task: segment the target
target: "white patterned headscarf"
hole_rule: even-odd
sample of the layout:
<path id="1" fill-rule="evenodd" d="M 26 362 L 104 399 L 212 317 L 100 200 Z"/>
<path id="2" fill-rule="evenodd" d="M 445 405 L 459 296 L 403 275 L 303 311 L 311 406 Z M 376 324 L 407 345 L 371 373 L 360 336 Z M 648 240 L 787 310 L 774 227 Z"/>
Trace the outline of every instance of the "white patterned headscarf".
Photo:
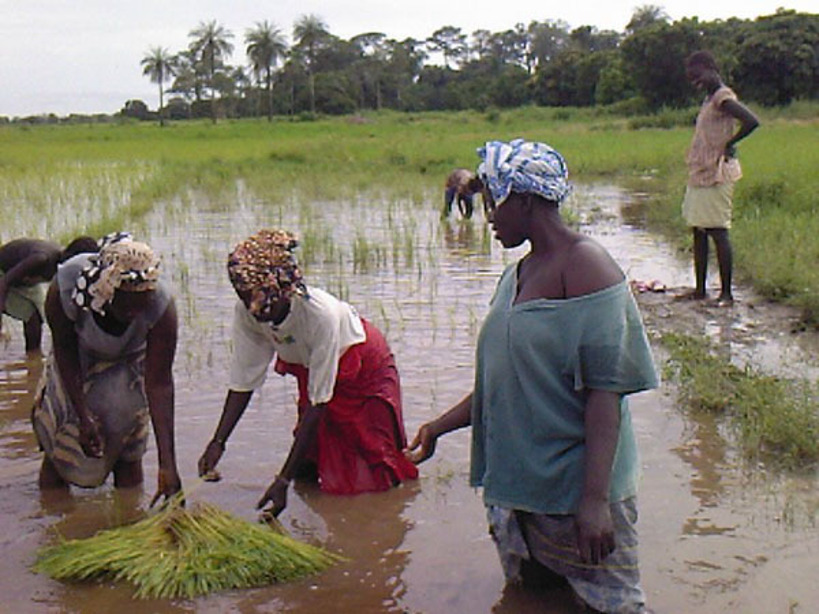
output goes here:
<path id="1" fill-rule="evenodd" d="M 142 292 L 156 289 L 158 283 L 160 259 L 147 244 L 133 240 L 130 234 L 125 231 L 106 236 L 101 240 L 99 253 L 89 256 L 89 261 L 76 280 L 72 298 L 79 307 L 93 310 L 101 314 L 105 314 L 105 308 L 113 299 L 117 289 L 133 292 Z"/>
<path id="2" fill-rule="evenodd" d="M 504 202 L 511 192 L 537 194 L 550 201 L 560 203 L 571 192 L 571 186 L 568 180 L 568 169 L 565 161 L 561 154 L 547 144 L 516 139 L 508 143 L 500 141 L 490 141 L 476 151 L 483 161 L 477 169 L 477 174 L 488 188 L 497 207 Z"/>

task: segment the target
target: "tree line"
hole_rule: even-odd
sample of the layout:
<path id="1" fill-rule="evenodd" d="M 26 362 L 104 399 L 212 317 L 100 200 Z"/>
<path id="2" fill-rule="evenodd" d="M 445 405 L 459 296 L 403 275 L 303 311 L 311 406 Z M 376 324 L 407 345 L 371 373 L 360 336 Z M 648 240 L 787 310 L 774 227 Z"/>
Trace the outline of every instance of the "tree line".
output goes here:
<path id="1" fill-rule="evenodd" d="M 723 78 L 747 100 L 764 105 L 785 105 L 796 99 L 815 99 L 819 93 L 819 15 L 783 10 L 751 20 L 731 19 L 705 22 L 693 17 L 672 22 L 660 6 L 648 5 L 636 8 L 623 33 L 586 26 L 573 29 L 560 20 L 533 21 L 498 33 L 479 29 L 467 36 L 458 26 L 442 26 L 425 39 L 392 39 L 380 32 L 366 32 L 345 40 L 332 34 L 321 16 L 303 15 L 293 24 L 291 44 L 277 25 L 265 20 L 244 31 L 244 66 L 229 63 L 235 51 L 234 34 L 216 21 L 202 22 L 190 31 L 188 47 L 173 54 L 165 47 L 152 47 L 140 61 L 144 74 L 159 86 L 159 111 L 152 114 L 141 100 L 128 101 L 121 113 L 141 118 L 178 119 L 193 117 L 240 117 L 286 115 L 344 114 L 385 108 L 410 111 L 505 108 L 531 104 L 550 106 L 621 105 L 625 111 L 646 112 L 692 105 L 694 93 L 685 79 L 683 59 L 697 49 L 711 49 L 720 64 Z"/>

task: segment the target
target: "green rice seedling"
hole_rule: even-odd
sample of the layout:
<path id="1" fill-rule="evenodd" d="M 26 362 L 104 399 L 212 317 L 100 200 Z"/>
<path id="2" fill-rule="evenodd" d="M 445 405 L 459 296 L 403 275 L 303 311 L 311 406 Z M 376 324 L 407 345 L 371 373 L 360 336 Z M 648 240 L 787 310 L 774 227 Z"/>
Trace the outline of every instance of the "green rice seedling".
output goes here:
<path id="1" fill-rule="evenodd" d="M 151 126 L 136 124 L 40 126 L 28 127 L 0 126 L 0 242 L 18 236 L 42 236 L 64 241 L 79 233 L 97 235 L 123 227 L 133 228 L 133 223 L 158 204 L 191 192 L 205 193 L 222 207 L 253 208 L 261 195 L 268 205 L 291 205 L 290 201 L 318 203 L 337 202 L 376 190 L 408 200 L 410 209 L 439 208 L 441 180 L 452 167 L 476 165 L 475 148 L 490 138 L 524 137 L 549 142 L 565 155 L 576 181 L 604 178 L 630 183 L 657 195 L 648 208 L 647 220 L 685 248 L 691 237 L 678 211 L 685 183 L 684 155 L 691 138 L 691 125 L 673 127 L 696 109 L 669 112 L 645 119 L 640 130 L 629 129 L 622 107 L 554 110 L 529 106 L 504 110 L 499 118 L 476 111 L 415 113 L 383 112 L 370 114 L 365 124 L 353 124 L 345 118 L 320 118 L 307 122 L 228 121 L 212 126 L 200 121 L 180 122 L 171 130 L 157 131 Z M 819 322 L 816 267 L 798 265 L 815 261 L 817 228 L 815 177 L 819 149 L 814 146 L 817 123 L 817 102 L 803 101 L 782 109 L 759 109 L 763 129 L 741 144 L 740 154 L 746 177 L 738 183 L 735 200 L 736 225 L 732 230 L 737 276 L 747 279 L 766 296 L 803 307 L 807 324 Z M 483 234 L 482 252 L 490 252 L 491 235 Z M 284 210 L 270 208 L 269 224 Z M 309 216 L 321 215 L 320 207 L 310 207 Z M 630 118 L 642 111 L 632 107 Z M 658 123 L 672 127 L 647 127 Z"/>
<path id="2" fill-rule="evenodd" d="M 134 586 L 136 598 L 189 598 L 225 590 L 255 587 L 289 581 L 320 572 L 343 560 L 341 556 L 299 541 L 286 534 L 281 526 L 247 522 L 210 504 L 197 503 L 185 508 L 178 496 L 156 513 L 136 523 L 102 531 L 87 539 L 63 540 L 40 551 L 33 569 L 59 580 L 70 581 L 104 581 L 124 582 Z"/>
<path id="3" fill-rule="evenodd" d="M 663 346 L 669 353 L 669 359 L 664 372 L 678 382 L 680 399 L 688 409 L 725 416 L 744 456 L 750 460 L 761 460 L 787 468 L 798 469 L 819 462 L 819 414 L 816 409 L 819 392 L 810 382 L 789 380 L 764 374 L 748 366 L 741 368 L 732 364 L 729 359 L 718 355 L 708 341 L 678 334 L 664 334 L 661 339 Z"/>
<path id="4" fill-rule="evenodd" d="M 355 238 L 352 245 L 353 253 L 353 270 L 356 272 L 367 272 L 382 265 L 386 260 L 386 250 L 367 239 L 364 233 L 357 230 Z"/>
<path id="5" fill-rule="evenodd" d="M 390 329 L 390 320 L 383 302 L 380 298 L 377 302 L 377 306 L 381 321 L 379 324 L 381 329 L 386 337 L 389 337 Z"/>

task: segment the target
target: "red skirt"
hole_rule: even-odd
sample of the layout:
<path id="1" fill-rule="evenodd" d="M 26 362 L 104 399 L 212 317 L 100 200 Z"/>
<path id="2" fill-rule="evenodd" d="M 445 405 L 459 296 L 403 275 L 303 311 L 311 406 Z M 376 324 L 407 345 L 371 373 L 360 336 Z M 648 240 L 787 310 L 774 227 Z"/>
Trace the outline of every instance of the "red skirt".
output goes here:
<path id="1" fill-rule="evenodd" d="M 417 467 L 403 456 L 406 440 L 402 414 L 400 380 L 392 353 L 380 330 L 362 318 L 367 341 L 348 348 L 340 359 L 334 392 L 319 423 L 315 444 L 308 456 L 317 466 L 321 491 L 334 494 L 351 494 L 386 490 L 402 481 L 419 477 Z M 299 418 L 310 404 L 307 390 L 309 370 L 305 366 L 277 359 L 274 370 L 280 374 L 292 374 L 297 378 L 299 391 Z"/>

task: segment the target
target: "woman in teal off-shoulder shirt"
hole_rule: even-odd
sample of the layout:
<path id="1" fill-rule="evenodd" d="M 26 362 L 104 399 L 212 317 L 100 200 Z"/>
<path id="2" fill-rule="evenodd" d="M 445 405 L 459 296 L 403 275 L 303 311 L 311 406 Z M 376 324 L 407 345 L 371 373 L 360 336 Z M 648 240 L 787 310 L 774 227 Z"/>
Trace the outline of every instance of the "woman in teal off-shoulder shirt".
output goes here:
<path id="1" fill-rule="evenodd" d="M 557 207 L 570 191 L 564 158 L 548 145 L 517 140 L 509 143 L 490 142 L 478 151 L 483 160 L 478 170 L 496 238 L 508 249 L 530 241 L 531 251 L 504 271 L 479 336 L 474 390 L 446 413 L 421 427 L 407 453 L 418 463 L 432 456 L 438 436 L 465 426 L 472 425 L 471 484 L 482 487 L 491 531 L 508 581 L 543 584 L 544 578 L 566 580 L 584 604 L 599 612 L 645 613 L 645 597 L 639 585 L 636 524 L 637 451 L 625 395 L 657 386 L 656 373 L 641 319 L 622 270 L 600 244 L 566 226 Z"/>

